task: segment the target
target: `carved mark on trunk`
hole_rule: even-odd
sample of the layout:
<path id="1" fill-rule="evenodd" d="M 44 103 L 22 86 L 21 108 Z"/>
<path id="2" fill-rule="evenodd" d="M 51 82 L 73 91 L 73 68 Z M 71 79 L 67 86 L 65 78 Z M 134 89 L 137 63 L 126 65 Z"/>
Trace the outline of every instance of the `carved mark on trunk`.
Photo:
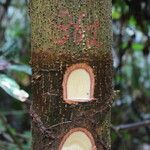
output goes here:
<path id="1" fill-rule="evenodd" d="M 60 24 L 56 24 L 56 28 L 57 28 L 59 32 L 61 32 L 62 37 L 56 40 L 55 39 L 55 43 L 59 45 L 63 45 L 68 41 L 71 36 L 70 35 L 70 28 L 72 27 L 74 28 L 73 37 L 73 42 L 77 45 L 81 44 L 82 42 L 86 41 L 85 44 L 88 47 L 86 48 L 96 47 L 100 47 L 100 44 L 98 42 L 97 35 L 100 25 L 99 21 L 97 20 L 88 25 L 83 25 L 83 21 L 87 16 L 87 14 L 83 12 L 80 12 L 78 18 L 78 19 L 75 23 L 74 20 L 73 22 L 74 18 L 67 9 L 62 11 L 60 11 L 58 15 L 58 18 L 62 19 L 61 23 Z"/>
<path id="2" fill-rule="evenodd" d="M 70 104 L 75 104 L 81 102 L 88 102 L 92 100 L 94 100 L 94 90 L 95 80 L 93 70 L 91 67 L 84 63 L 78 63 L 80 64 L 75 64 L 68 68 L 67 67 L 67 71 L 65 73 L 63 81 L 63 95 L 64 101 Z"/>

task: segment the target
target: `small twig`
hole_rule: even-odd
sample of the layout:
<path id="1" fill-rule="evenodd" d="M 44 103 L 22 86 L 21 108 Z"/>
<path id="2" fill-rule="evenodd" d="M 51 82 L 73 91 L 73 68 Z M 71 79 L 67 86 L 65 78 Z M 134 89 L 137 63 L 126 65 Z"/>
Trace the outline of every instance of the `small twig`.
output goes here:
<path id="1" fill-rule="evenodd" d="M 71 123 L 71 121 L 68 121 L 64 122 L 54 125 L 49 128 L 46 128 L 43 123 L 41 119 L 35 112 L 35 110 L 34 112 L 31 108 L 30 112 L 30 116 L 31 116 L 33 121 L 37 127 L 38 127 L 42 134 L 46 137 L 51 137 L 53 139 L 54 138 L 49 130 L 60 125 L 64 124 Z"/>
<path id="2" fill-rule="evenodd" d="M 55 125 L 49 127 L 48 129 L 51 129 L 58 126 L 65 124 L 71 123 L 73 121 L 65 121 L 67 122 L 62 122 Z"/>
<path id="3" fill-rule="evenodd" d="M 16 137 L 12 131 L 11 130 L 8 124 L 7 123 L 6 119 L 0 112 L 0 119 L 2 122 L 7 132 L 13 140 L 16 145 L 19 149 L 20 150 L 24 150 L 21 143 L 20 142 Z"/>
<path id="4" fill-rule="evenodd" d="M 131 130 L 143 127 L 148 126 L 150 125 L 150 120 L 145 120 L 147 121 L 143 121 L 135 123 L 128 124 L 116 126 L 117 127 L 113 126 L 113 128 L 115 131 L 126 130 Z"/>
<path id="5" fill-rule="evenodd" d="M 44 137 L 48 138 L 46 137 L 49 137 L 53 139 L 55 137 L 52 136 L 50 131 L 48 131 L 48 130 L 43 123 L 41 119 L 38 115 L 37 113 L 36 115 L 36 112 L 34 110 L 30 109 L 30 116 L 32 117 L 32 121 L 34 122 L 36 126 L 39 130 L 44 136 Z"/>
<path id="6" fill-rule="evenodd" d="M 136 101 L 138 101 L 136 98 L 134 102 L 134 99 L 131 104 L 131 107 L 136 116 L 141 120 L 139 121 L 145 121 L 144 117 L 143 116 L 141 111 L 140 110 L 139 105 L 137 105 Z M 148 136 L 150 137 L 150 127 L 149 129 L 146 125 L 145 128 L 145 130 Z"/>

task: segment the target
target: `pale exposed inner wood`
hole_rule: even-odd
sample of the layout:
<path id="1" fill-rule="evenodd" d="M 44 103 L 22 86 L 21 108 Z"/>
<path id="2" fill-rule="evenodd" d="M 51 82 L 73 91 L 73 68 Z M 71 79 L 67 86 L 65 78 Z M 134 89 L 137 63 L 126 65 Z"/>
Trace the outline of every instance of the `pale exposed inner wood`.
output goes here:
<path id="1" fill-rule="evenodd" d="M 69 100 L 76 101 L 80 101 L 82 102 L 90 100 L 90 90 L 91 82 L 89 73 L 84 69 L 77 69 L 73 71 L 72 71 L 68 78 L 67 85 L 67 99 Z"/>
<path id="2" fill-rule="evenodd" d="M 77 131 L 77 132 L 72 133 L 67 139 L 62 147 L 62 149 L 60 150 L 92 150 L 92 144 L 90 139 L 85 133 L 81 131 Z"/>

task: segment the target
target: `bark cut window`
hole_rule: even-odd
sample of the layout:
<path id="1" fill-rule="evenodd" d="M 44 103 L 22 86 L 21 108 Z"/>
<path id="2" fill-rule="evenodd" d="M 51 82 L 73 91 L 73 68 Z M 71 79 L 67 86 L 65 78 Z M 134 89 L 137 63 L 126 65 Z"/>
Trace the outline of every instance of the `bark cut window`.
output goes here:
<path id="1" fill-rule="evenodd" d="M 63 85 L 63 94 L 64 100 L 68 103 L 83 102 L 87 102 L 94 99 L 93 97 L 94 91 L 94 76 L 92 68 L 86 64 L 82 63 L 81 64 L 77 64 L 73 65 L 67 69 L 67 70 L 64 76 Z"/>
<path id="2" fill-rule="evenodd" d="M 73 129 L 65 135 L 60 145 L 59 150 L 96 150 L 95 142 L 94 141 L 93 137 L 90 132 L 83 128 L 76 128 L 74 129 Z"/>

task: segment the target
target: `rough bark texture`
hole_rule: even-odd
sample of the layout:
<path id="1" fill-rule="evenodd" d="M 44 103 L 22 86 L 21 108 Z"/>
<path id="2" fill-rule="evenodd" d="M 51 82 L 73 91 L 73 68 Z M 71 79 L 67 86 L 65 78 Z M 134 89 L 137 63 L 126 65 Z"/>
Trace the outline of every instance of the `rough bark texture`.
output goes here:
<path id="1" fill-rule="evenodd" d="M 30 10 L 32 34 L 32 59 L 31 59 L 33 71 L 32 86 L 33 84 L 33 101 L 32 108 L 40 118 L 43 124 L 37 125 L 36 117 L 33 120 L 33 150 L 58 150 L 60 144 L 64 136 L 73 128 L 86 128 L 92 135 L 96 143 L 97 150 L 105 149 L 110 150 L 110 113 L 113 94 L 112 85 L 112 65 L 111 44 L 112 40 L 111 23 L 111 0 L 31 0 L 30 5 Z M 94 94 L 95 100 L 88 102 L 73 104 L 67 104 L 63 99 L 63 78 L 67 68 L 78 63 L 84 63 L 90 66 L 93 70 L 95 77 L 95 81 Z M 45 137 L 43 130 L 43 126 L 49 129 L 50 137 Z"/>

